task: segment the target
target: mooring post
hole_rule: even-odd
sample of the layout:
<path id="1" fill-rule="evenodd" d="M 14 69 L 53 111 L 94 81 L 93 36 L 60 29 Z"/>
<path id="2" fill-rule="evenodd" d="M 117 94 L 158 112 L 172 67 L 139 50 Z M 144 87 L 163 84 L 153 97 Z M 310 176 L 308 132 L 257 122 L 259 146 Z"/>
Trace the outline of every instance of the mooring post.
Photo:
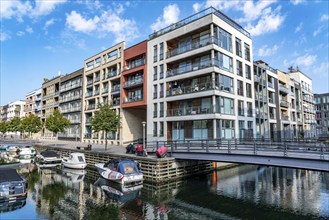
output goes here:
<path id="1" fill-rule="evenodd" d="M 228 142 L 228 153 L 231 153 L 231 143 L 229 139 Z"/>

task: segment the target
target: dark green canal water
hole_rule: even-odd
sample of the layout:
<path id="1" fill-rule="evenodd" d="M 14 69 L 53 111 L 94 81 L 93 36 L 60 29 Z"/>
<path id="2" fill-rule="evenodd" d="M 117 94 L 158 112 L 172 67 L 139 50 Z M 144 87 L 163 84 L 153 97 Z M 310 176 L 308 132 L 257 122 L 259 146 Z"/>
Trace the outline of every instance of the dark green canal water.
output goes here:
<path id="1" fill-rule="evenodd" d="M 88 169 L 86 173 L 62 169 L 63 168 L 41 169 L 31 164 L 17 169 L 28 181 L 28 196 L 26 200 L 3 204 L 0 204 L 0 220 L 13 219 L 106 219 L 186 219 L 190 220 L 225 219 L 260 219 L 264 220 L 275 219 L 329 219 L 329 173 L 294 169 L 245 165 L 192 178 L 181 181 L 173 181 L 157 186 L 145 182 L 143 186 L 130 189 L 125 189 L 99 178 L 96 172 Z"/>

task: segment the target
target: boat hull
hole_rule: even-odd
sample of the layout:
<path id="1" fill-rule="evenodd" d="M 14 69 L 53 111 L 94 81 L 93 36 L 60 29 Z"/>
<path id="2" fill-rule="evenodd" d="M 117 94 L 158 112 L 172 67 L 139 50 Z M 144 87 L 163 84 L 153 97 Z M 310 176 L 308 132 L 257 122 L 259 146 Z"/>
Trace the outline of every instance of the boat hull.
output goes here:
<path id="1" fill-rule="evenodd" d="M 84 169 L 88 166 L 87 165 L 86 163 L 71 163 L 62 161 L 63 166 L 67 168 L 76 169 Z"/>

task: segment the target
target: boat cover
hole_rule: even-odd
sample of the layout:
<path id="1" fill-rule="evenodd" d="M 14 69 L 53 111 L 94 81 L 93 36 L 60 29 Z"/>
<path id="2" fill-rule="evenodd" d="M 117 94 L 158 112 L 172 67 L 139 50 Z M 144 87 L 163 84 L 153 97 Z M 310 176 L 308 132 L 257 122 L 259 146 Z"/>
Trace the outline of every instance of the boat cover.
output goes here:
<path id="1" fill-rule="evenodd" d="M 52 151 L 44 151 L 40 153 L 43 157 L 59 157 L 59 156 L 56 152 Z"/>
<path id="2" fill-rule="evenodd" d="M 23 181 L 22 177 L 18 174 L 16 170 L 11 168 L 0 168 L 0 183 L 6 182 L 17 181 Z"/>

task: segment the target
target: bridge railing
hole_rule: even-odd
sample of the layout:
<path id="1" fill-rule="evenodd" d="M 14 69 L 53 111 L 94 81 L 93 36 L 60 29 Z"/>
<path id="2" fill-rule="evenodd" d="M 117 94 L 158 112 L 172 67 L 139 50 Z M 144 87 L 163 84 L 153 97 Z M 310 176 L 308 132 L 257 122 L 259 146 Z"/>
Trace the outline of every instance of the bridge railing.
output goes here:
<path id="1" fill-rule="evenodd" d="M 256 154 L 268 155 L 270 156 L 274 154 L 279 155 L 286 157 L 292 157 L 296 156 L 300 157 L 304 155 L 318 155 L 322 160 L 325 155 L 329 155 L 329 142 L 321 142 L 313 140 L 303 141 L 281 141 L 277 142 L 271 141 L 267 141 L 255 139 L 246 141 L 247 140 L 231 139 L 215 139 L 211 140 L 185 140 L 167 141 L 163 141 L 147 142 L 147 149 L 149 152 L 153 152 L 157 149 L 162 146 L 166 146 L 170 155 L 176 152 L 184 152 L 207 153 L 216 153 L 239 154 L 249 154 L 258 155 Z"/>

